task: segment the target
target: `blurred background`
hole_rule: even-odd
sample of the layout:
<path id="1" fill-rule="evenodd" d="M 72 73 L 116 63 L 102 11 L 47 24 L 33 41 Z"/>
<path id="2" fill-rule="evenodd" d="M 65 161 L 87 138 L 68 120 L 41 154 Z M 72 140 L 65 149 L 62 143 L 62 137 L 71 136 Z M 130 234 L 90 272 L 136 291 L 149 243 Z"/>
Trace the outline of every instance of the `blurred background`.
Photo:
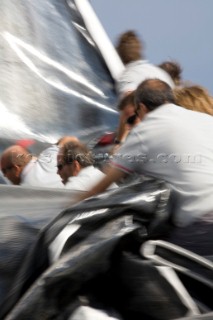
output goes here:
<path id="1" fill-rule="evenodd" d="M 169 59 L 176 60 L 180 63 L 183 69 L 183 78 L 192 82 L 206 87 L 213 96 L 212 73 L 213 75 L 213 61 L 212 57 L 213 47 L 213 21 L 212 17 L 213 7 L 213 0 L 162 0 L 158 1 L 154 0 L 107 0 L 89 0 L 111 40 L 115 44 L 119 34 L 129 29 L 137 31 L 141 38 L 145 43 L 145 54 L 147 59 L 151 62 L 157 64 Z"/>

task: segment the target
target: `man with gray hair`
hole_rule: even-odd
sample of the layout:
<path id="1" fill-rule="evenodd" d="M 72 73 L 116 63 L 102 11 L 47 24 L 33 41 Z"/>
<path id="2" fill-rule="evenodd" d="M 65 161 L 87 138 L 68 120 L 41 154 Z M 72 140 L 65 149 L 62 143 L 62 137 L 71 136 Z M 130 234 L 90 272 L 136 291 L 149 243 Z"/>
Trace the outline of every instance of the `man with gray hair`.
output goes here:
<path id="1" fill-rule="evenodd" d="M 74 190 L 83 191 L 88 191 L 105 177 L 104 173 L 98 169 L 93 166 L 94 162 L 93 157 L 91 152 L 85 145 L 80 142 L 68 142 L 63 145 L 60 149 L 57 158 L 57 173 L 61 178 L 65 188 Z M 116 184 L 112 184 L 109 188 L 117 187 Z"/>
<path id="2" fill-rule="evenodd" d="M 158 79 L 149 79 L 141 83 L 136 90 L 135 97 L 136 113 L 142 122 L 134 127 L 125 142 L 114 157 L 107 175 L 104 179 L 84 196 L 85 198 L 94 195 L 103 191 L 113 182 L 117 182 L 127 174 L 135 173 L 160 179 L 165 181 L 169 184 L 176 195 L 176 204 L 174 210 L 172 219 L 174 227 L 168 240 L 182 246 L 199 254 L 206 255 L 213 255 L 213 195 L 213 146 L 212 142 L 213 130 L 213 120 L 212 116 L 202 113 L 191 111 L 174 104 L 174 96 L 172 90 L 168 84 Z"/>

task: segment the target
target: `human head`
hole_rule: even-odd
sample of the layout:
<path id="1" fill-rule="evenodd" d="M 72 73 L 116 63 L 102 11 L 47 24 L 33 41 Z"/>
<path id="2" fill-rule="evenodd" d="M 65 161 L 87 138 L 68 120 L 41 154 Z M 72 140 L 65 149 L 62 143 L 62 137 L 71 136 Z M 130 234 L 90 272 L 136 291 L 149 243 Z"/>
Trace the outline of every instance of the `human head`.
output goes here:
<path id="1" fill-rule="evenodd" d="M 179 88 L 175 88 L 174 90 L 175 102 L 176 104 L 188 109 L 205 113 L 212 115 L 213 115 L 213 98 L 211 97 L 206 89 L 198 85 L 194 85 L 192 86 Z"/>
<path id="2" fill-rule="evenodd" d="M 73 136 L 64 136 L 62 137 L 58 140 L 56 144 L 60 147 L 61 147 L 65 144 L 69 142 L 76 143 L 80 142 L 79 141 L 77 137 Z"/>
<path id="3" fill-rule="evenodd" d="M 21 174 L 25 166 L 29 163 L 32 158 L 32 156 L 29 152 L 29 151 L 22 147 L 17 145 L 13 145 L 3 151 L 1 158 L 1 170 L 6 178 L 11 181 L 14 185 L 19 185 L 21 182 Z"/>
<path id="4" fill-rule="evenodd" d="M 143 81 L 138 87 L 135 92 L 135 104 L 138 115 L 141 120 L 147 112 L 152 111 L 162 105 L 166 103 L 174 103 L 174 97 L 173 92 L 169 85 L 163 81 L 158 79 L 150 79 Z"/>
<path id="5" fill-rule="evenodd" d="M 181 80 L 182 76 L 181 77 L 182 71 L 182 69 L 179 63 L 175 61 L 165 61 L 158 65 L 158 66 L 169 74 L 177 87 L 179 85 L 181 84 Z"/>
<path id="6" fill-rule="evenodd" d="M 123 116 L 127 119 L 128 118 L 134 114 L 135 114 L 134 94 L 134 90 L 127 95 L 122 98 L 119 102 L 118 107 L 118 109 Z"/>
<path id="7" fill-rule="evenodd" d="M 127 119 L 126 120 L 134 115 L 135 115 L 135 91 L 132 91 L 127 95 L 123 97 L 120 101 L 118 105 L 118 110 L 119 110 L 121 115 L 123 119 Z M 140 121 L 138 117 L 136 117 L 135 121 L 134 119 L 134 124 L 136 124 Z"/>
<path id="8" fill-rule="evenodd" d="M 125 106 L 132 105 L 134 106 L 134 99 L 135 95 L 134 97 L 135 92 L 133 91 L 123 97 L 119 102 L 117 107 L 119 111 L 122 111 L 127 107 Z"/>
<path id="9" fill-rule="evenodd" d="M 139 38 L 135 32 L 131 30 L 120 35 L 116 48 L 119 55 L 124 64 L 126 64 L 130 62 L 135 61 L 142 59 L 142 53 L 141 55 L 142 48 L 142 44 Z"/>
<path id="10" fill-rule="evenodd" d="M 93 165 L 93 160 L 92 155 L 88 148 L 83 144 L 78 141 L 79 142 L 68 142 L 63 145 L 64 146 L 60 148 L 57 158 L 57 174 L 59 174 L 61 178 L 63 183 L 66 184 L 70 176 L 77 176 L 82 169 L 88 166 Z"/>

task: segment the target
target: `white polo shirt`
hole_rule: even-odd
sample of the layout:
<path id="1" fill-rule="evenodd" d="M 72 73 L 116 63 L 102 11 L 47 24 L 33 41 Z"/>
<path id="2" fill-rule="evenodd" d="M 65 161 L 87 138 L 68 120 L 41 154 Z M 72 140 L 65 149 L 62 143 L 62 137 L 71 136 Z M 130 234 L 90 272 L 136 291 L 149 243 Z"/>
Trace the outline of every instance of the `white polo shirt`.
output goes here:
<path id="1" fill-rule="evenodd" d="M 84 191 L 88 191 L 98 183 L 105 177 L 105 174 L 101 171 L 93 166 L 89 166 L 82 169 L 77 176 L 73 176 L 69 178 L 67 183 L 65 184 L 65 188 L 73 190 Z M 109 189 L 116 188 L 117 188 L 117 185 L 113 183 L 110 187 Z"/>
<path id="2" fill-rule="evenodd" d="M 148 79 L 159 79 L 165 82 L 172 88 L 175 86 L 173 81 L 169 74 L 162 69 L 152 64 L 151 64 L 146 60 L 136 60 L 138 61 L 131 62 L 127 64 L 125 69 L 120 76 L 117 81 L 116 85 L 117 91 L 119 96 L 122 97 L 125 92 L 132 91 L 136 89 L 141 82 Z"/>
<path id="3" fill-rule="evenodd" d="M 113 158 L 112 165 L 130 174 L 134 172 L 159 179 L 165 180 L 176 192 L 177 196 L 177 209 L 175 213 L 175 221 L 177 225 L 182 226 L 189 224 L 198 217 L 213 211 L 213 117 L 206 114 L 185 109 L 173 104 L 166 104 L 148 113 L 141 123 L 132 130 L 125 143 Z"/>
<path id="4" fill-rule="evenodd" d="M 37 159 L 32 159 L 26 166 L 22 172 L 21 177 L 21 185 L 26 186 L 42 187 L 55 188 L 64 188 L 64 186 L 59 175 L 57 173 L 57 156 L 59 148 L 55 144 L 42 152 Z"/>

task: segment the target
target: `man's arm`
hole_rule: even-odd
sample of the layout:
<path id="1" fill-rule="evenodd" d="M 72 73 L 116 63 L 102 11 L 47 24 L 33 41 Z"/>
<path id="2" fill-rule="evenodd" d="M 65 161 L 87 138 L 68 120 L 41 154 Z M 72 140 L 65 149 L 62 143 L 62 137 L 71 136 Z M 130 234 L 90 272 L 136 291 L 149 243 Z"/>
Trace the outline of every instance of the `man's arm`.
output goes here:
<path id="1" fill-rule="evenodd" d="M 110 167 L 107 171 L 106 176 L 95 186 L 90 190 L 82 195 L 82 194 L 76 198 L 76 202 L 78 202 L 90 197 L 98 194 L 103 192 L 114 182 L 116 183 L 126 176 L 126 173 L 116 168 L 112 167 Z"/>

